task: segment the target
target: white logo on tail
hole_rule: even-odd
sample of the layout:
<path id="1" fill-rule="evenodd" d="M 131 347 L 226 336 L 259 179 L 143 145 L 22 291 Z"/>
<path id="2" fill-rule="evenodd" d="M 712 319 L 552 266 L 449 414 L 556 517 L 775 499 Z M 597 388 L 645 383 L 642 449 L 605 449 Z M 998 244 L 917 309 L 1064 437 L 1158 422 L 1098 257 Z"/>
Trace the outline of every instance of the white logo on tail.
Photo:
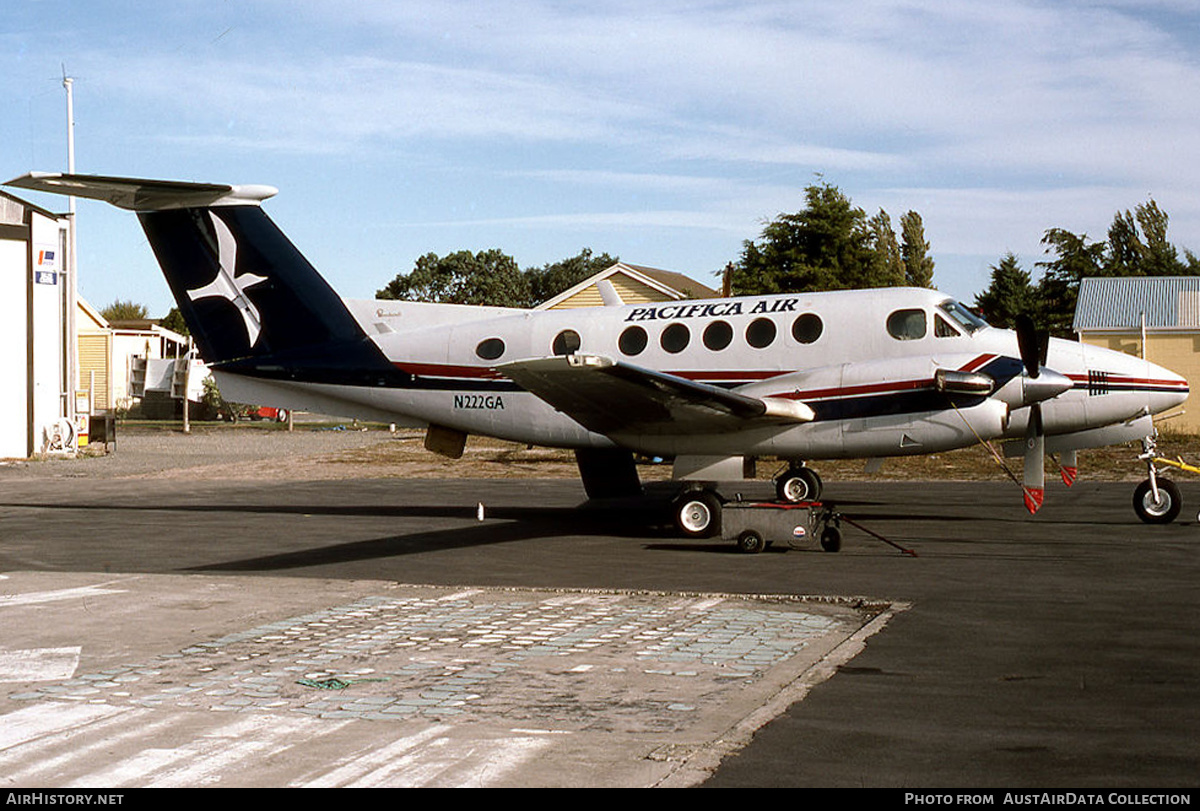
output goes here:
<path id="1" fill-rule="evenodd" d="M 232 303 L 242 315 L 246 328 L 249 345 L 254 347 L 262 330 L 260 312 L 244 293 L 246 289 L 267 280 L 268 278 L 248 273 L 235 277 L 237 244 L 233 234 L 222 220 L 210 212 L 210 216 L 217 236 L 218 252 L 218 272 L 213 281 L 204 287 L 188 291 L 191 301 L 211 297 L 220 297 Z"/>

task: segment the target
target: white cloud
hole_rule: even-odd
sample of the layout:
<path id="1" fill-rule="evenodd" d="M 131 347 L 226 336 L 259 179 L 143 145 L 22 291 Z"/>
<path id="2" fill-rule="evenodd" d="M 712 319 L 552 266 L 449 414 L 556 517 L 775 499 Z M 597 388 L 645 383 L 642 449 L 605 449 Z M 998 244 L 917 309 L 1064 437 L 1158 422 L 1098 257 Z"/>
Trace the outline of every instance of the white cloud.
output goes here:
<path id="1" fill-rule="evenodd" d="M 1043 230 L 1060 225 L 1100 237 L 1115 213 L 1153 195 L 1172 216 L 1173 239 L 1200 248 L 1200 116 L 1191 100 L 1200 95 L 1195 6 L 1180 0 L 909 2 L 597 2 L 586 5 L 524 0 L 495 5 L 466 0 L 402 3 L 365 0 L 357 3 L 81 4 L 76 29 L 54 4 L 22 6 L 2 44 L 20 60 L 9 73 L 28 85 L 45 72 L 45 87 L 9 87 L 8 110 L 54 105 L 38 122 L 62 116 L 55 76 L 64 52 L 78 75 L 79 145 L 84 164 L 102 172 L 163 163 L 176 176 L 269 170 L 250 179 L 282 187 L 278 208 L 320 206 L 297 196 L 334 174 L 348 222 L 436 222 L 447 228 L 483 223 L 497 230 L 609 229 L 663 231 L 657 250 L 696 257 L 698 228 L 715 231 L 714 252 L 756 236 L 763 220 L 800 206 L 802 188 L 821 172 L 867 210 L 921 211 L 936 256 L 999 256 L 1008 249 L 1036 255 Z M 35 125 L 9 121 L 4 132 L 16 155 L 48 153 L 50 148 L 22 145 Z M 707 263 L 718 267 L 734 255 L 713 255 Z"/>

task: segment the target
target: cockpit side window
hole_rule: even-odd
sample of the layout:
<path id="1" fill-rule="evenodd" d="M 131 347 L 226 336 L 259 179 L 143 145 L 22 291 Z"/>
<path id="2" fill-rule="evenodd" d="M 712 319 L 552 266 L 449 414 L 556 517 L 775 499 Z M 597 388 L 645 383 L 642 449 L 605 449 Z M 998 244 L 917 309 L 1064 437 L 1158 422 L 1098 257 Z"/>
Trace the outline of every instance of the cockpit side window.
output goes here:
<path id="1" fill-rule="evenodd" d="M 972 334 L 980 329 L 988 326 L 986 322 L 981 319 L 961 303 L 951 299 L 947 299 L 939 305 L 939 309 L 968 334 Z"/>
<path id="2" fill-rule="evenodd" d="M 941 338 L 961 337 L 962 334 L 957 330 L 940 314 L 935 314 L 935 336 Z"/>
<path id="3" fill-rule="evenodd" d="M 917 340 L 925 337 L 927 329 L 927 320 L 925 311 L 921 309 L 902 309 L 894 312 L 887 318 L 887 330 L 892 337 L 898 340 Z"/>

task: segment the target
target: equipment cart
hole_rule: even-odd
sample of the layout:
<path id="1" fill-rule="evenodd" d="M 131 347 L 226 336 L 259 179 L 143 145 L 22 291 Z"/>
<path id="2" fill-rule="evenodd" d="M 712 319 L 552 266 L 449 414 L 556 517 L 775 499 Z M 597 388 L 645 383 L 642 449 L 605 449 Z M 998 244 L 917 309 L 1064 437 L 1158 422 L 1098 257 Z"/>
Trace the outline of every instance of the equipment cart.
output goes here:
<path id="1" fill-rule="evenodd" d="M 841 546 L 840 516 L 820 502 L 801 502 L 797 503 L 732 501 L 723 504 L 721 517 L 722 539 L 734 541 L 739 551 L 746 553 L 758 553 L 774 542 L 787 543 L 791 546 L 817 536 L 823 550 L 836 553 Z"/>

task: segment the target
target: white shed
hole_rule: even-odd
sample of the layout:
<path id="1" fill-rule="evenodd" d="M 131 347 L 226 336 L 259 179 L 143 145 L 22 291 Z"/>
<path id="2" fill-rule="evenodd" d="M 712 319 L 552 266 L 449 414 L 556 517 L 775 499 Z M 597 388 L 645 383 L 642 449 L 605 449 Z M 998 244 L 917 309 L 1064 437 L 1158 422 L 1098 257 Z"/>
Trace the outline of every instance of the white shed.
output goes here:
<path id="1" fill-rule="evenodd" d="M 71 451 L 74 447 L 74 367 L 73 304 L 68 275 L 68 219 L 28 203 L 5 192 L 0 192 L 0 458 L 25 458 L 44 451 Z"/>

